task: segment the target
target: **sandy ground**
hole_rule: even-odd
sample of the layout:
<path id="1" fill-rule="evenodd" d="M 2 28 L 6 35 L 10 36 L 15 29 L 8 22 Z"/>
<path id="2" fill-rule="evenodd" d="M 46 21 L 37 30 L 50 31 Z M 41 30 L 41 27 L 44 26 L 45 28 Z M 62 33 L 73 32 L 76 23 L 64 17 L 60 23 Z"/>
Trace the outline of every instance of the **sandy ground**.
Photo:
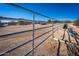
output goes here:
<path id="1" fill-rule="evenodd" d="M 51 37 L 50 37 L 42 44 L 37 48 L 35 49 L 34 54 L 34 55 L 39 56 L 58 56 L 56 55 L 61 56 L 66 56 L 71 55 L 69 56 L 74 55 L 79 55 L 78 48 L 79 48 L 76 41 L 70 34 L 69 32 L 69 35 L 66 29 L 65 34 L 64 36 L 64 33 L 63 24 L 55 24 L 55 26 L 62 25 L 58 28 L 54 30 L 56 30 Z M 9 36 L 5 37 L 7 36 L 3 37 L 0 37 L 0 52 L 3 52 L 20 44 L 28 41 L 32 39 L 32 32 L 26 32 L 28 33 L 24 33 L 16 35 Z M 4 55 L 7 55 L 12 56 L 10 55 L 15 56 L 22 56 L 29 52 L 32 48 L 32 42 L 28 43 L 30 44 L 26 44 L 10 52 L 11 53 L 7 53 Z M 26 26 L 22 26 L 16 25 L 18 26 L 14 26 L 6 27 L 7 28 L 12 28 L 7 30 L 6 30 L 2 30 L 6 28 L 1 28 L 0 31 L 2 32 L 3 31 L 3 33 L 7 33 L 8 30 L 9 32 L 9 33 L 18 31 L 19 29 L 19 31 L 23 30 L 27 30 L 32 29 L 32 27 L 28 27 L 32 25 Z M 52 29 L 53 28 L 47 28 L 45 29 L 36 30 L 35 32 L 35 37 L 36 37 Z M 48 36 L 53 32 L 49 32 L 49 33 L 35 40 L 35 47 L 41 42 Z M 42 26 L 37 24 L 35 27 L 38 28 L 51 25 L 52 24 L 46 25 L 42 25 Z M 32 53 L 28 54 L 31 55 L 32 55 Z M 11 29 L 14 28 L 16 29 Z M 27 27 L 29 28 L 26 28 Z"/>
<path id="2" fill-rule="evenodd" d="M 74 29 L 73 30 L 77 32 L 78 34 L 79 32 L 79 28 L 76 28 L 78 27 L 72 24 L 69 24 L 70 27 Z"/>
<path id="3" fill-rule="evenodd" d="M 19 34 L 18 35 L 16 34 L 17 35 L 5 36 L 5 37 L 0 37 L 0 52 L 2 52 L 5 51 L 11 48 L 12 48 L 22 43 L 26 42 L 32 39 L 32 31 L 31 32 L 26 32 L 26 33 Z M 7 27 L 8 28 L 8 31 L 0 29 L 1 31 L 3 31 L 3 33 L 7 33 L 7 32 L 10 32 L 13 31 L 16 32 L 17 31 L 17 29 L 19 29 L 20 32 L 24 28 L 25 29 L 28 30 L 28 29 L 32 29 L 32 27 L 30 27 L 30 25 L 28 26 L 28 28 L 25 28 L 25 27 L 19 25 L 19 27 L 15 26 L 16 31 L 12 29 L 9 29 L 9 28 L 11 28 L 11 26 L 10 27 Z M 49 31 L 49 30 L 51 30 L 52 28 L 50 27 L 50 28 L 46 28 L 46 29 L 40 29 L 40 30 L 37 30 L 35 31 L 35 37 L 36 37 L 42 34 Z M 40 27 L 50 26 L 51 24 L 48 25 L 39 25 L 37 24 L 37 25 L 35 25 L 35 28 L 36 28 L 36 26 L 38 26 L 37 28 L 40 28 Z M 28 47 L 30 45 L 31 48 L 27 48 L 27 50 L 28 50 L 32 48 L 32 42 L 26 45 L 24 45 Z M 6 27 L 4 27 L 6 29 Z M 12 55 L 14 55 L 13 53 Z M 22 53 L 21 55 L 23 55 Z M 18 28 L 16 29 L 16 28 Z M 46 37 L 44 36 L 44 37 Z M 5 31 L 5 32 L 4 31 Z M 3 35 L 3 34 L 2 34 Z M 41 39 L 41 38 L 40 38 Z M 16 54 L 16 53 L 15 53 Z"/>
<path id="4" fill-rule="evenodd" d="M 33 29 L 33 25 L 17 25 L 15 26 L 14 24 L 13 26 L 9 26 L 3 27 L 0 28 L 0 35 L 4 35 L 5 34 L 17 32 L 26 30 L 30 30 Z M 47 26 L 51 26 L 53 24 L 44 25 L 36 24 L 35 27 L 36 28 L 34 29 L 39 28 Z"/>
<path id="5" fill-rule="evenodd" d="M 67 54 L 67 48 L 65 44 L 63 41 L 60 41 L 60 43 L 59 42 L 58 40 L 61 40 L 62 39 L 62 35 L 64 35 L 62 34 L 63 32 L 61 32 L 61 30 L 63 31 L 61 28 L 63 27 L 57 29 L 56 32 L 54 33 L 53 39 L 52 36 L 42 44 L 43 45 L 37 48 L 37 50 L 35 50 L 36 53 L 35 53 L 35 55 L 38 55 L 41 56 L 42 55 L 42 56 L 46 56 L 47 55 L 47 56 L 56 56 L 56 55 L 62 55 L 62 56 L 64 55 L 64 56 L 69 54 Z M 62 35 L 60 35 L 60 32 Z M 59 30 L 60 29 L 60 30 Z M 60 44 L 60 45 L 59 45 Z M 41 48 L 40 48 L 41 47 Z"/>

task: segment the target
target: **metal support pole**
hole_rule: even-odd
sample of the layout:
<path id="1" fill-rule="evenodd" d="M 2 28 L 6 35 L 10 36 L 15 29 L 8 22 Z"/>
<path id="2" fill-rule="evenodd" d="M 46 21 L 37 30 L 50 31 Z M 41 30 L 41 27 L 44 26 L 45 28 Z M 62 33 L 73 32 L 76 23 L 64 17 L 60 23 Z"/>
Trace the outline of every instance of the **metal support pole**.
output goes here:
<path id="1" fill-rule="evenodd" d="M 53 26 L 53 20 L 52 23 L 52 40 L 54 37 Z"/>
<path id="2" fill-rule="evenodd" d="M 33 12 L 33 19 L 32 23 L 33 27 L 33 32 L 32 37 L 33 35 L 33 41 L 32 45 L 33 51 L 32 55 L 34 56 L 34 40 L 35 36 L 34 38 L 35 34 L 35 14 Z"/>

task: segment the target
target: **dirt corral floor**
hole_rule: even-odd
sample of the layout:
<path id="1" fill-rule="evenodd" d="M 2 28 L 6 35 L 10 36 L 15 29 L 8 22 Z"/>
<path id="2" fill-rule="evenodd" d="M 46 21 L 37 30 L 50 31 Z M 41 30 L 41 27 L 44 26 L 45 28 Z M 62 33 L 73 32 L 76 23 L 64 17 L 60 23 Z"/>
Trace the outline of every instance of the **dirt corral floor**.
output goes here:
<path id="1" fill-rule="evenodd" d="M 64 30 L 62 24 L 61 27 L 54 33 L 53 38 L 51 37 L 42 44 L 44 46 L 41 48 L 40 49 L 41 45 L 36 52 L 35 56 L 36 55 L 40 55 L 47 56 L 45 55 L 52 56 L 78 56 L 79 54 L 79 38 L 76 38 L 71 35 L 73 33 L 68 32 L 68 28 L 67 30 Z M 79 31 L 78 27 L 77 29 L 76 26 L 71 25 L 73 24 L 68 24 L 69 27 L 73 27 L 72 28 L 75 32 L 79 33 L 78 31 Z M 77 37 L 79 37 L 78 35 Z"/>
<path id="2" fill-rule="evenodd" d="M 37 56 L 68 56 L 68 55 L 70 56 L 79 55 L 79 46 L 78 42 L 79 42 L 78 38 L 75 38 L 70 35 L 72 34 L 67 31 L 69 30 L 64 30 L 63 28 L 63 24 L 54 24 L 56 26 L 53 26 L 58 28 L 54 29 L 53 28 L 53 33 L 52 31 L 44 35 L 43 35 L 40 37 L 36 39 L 35 38 L 34 47 L 35 47 L 47 37 L 51 34 L 53 35 L 51 36 L 40 45 L 34 50 L 34 55 Z M 0 54 L 11 56 L 23 56 L 27 54 L 32 48 L 32 44 L 33 42 L 31 41 L 30 43 L 26 44 L 27 41 L 28 42 L 30 40 L 32 40 L 32 35 L 33 34 L 31 30 L 30 32 L 26 32 L 16 35 L 18 34 L 6 36 L 2 37 L 0 37 Z M 24 25 L 25 26 L 21 25 L 17 25 L 15 26 L 11 26 L 0 28 L 0 35 L 4 35 L 4 34 L 16 32 L 25 30 L 29 30 L 32 29 L 32 25 L 26 25 L 28 26 Z M 37 30 L 35 30 L 35 37 L 37 37 L 42 34 L 49 31 L 50 30 L 52 30 L 52 27 L 43 29 Z M 52 24 L 45 25 L 41 25 L 37 24 L 36 23 L 35 28 L 39 28 L 47 26 L 51 26 Z M 32 52 L 29 54 L 27 55 L 32 55 Z M 71 26 L 71 24 L 68 25 L 72 27 L 73 27 L 75 26 Z M 5 54 L 2 53 L 6 52 L 5 53 Z M 16 49 L 14 48 L 17 47 Z M 77 30 L 79 30 L 78 28 Z M 25 44 L 23 44 L 24 42 Z M 20 45 L 22 46 L 19 46 Z"/>

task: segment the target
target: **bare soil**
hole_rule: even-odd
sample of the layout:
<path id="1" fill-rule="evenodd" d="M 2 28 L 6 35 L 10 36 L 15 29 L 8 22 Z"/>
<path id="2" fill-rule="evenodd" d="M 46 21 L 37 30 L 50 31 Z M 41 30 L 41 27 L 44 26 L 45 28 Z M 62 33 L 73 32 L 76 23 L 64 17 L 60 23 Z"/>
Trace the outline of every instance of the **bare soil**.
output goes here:
<path id="1" fill-rule="evenodd" d="M 71 35 L 71 33 L 68 34 L 67 29 L 64 33 L 63 24 L 55 24 L 55 26 L 61 25 L 62 26 L 58 27 L 51 37 L 50 37 L 37 48 L 34 50 L 34 55 L 37 56 L 68 56 L 69 55 L 70 56 L 75 55 L 79 55 L 79 50 L 78 52 L 79 46 L 78 46 L 76 41 Z M 1 37 L 0 38 L 0 52 L 3 52 L 20 44 L 28 41 L 32 39 L 32 31 L 30 32 L 28 32 L 16 35 Z M 28 30 L 32 29 L 32 25 L 26 25 L 28 26 L 23 25 L 25 26 L 21 25 L 16 25 L 18 26 L 10 26 L 2 28 L 0 28 L 0 35 L 8 33 L 10 33 L 24 30 Z M 9 53 L 4 54 L 6 55 L 13 56 L 22 56 L 29 52 L 32 48 L 32 42 L 28 43 L 30 44 L 26 44 L 14 50 Z M 36 30 L 35 32 L 35 37 L 36 37 L 52 29 L 53 28 L 47 28 L 45 29 Z M 49 32 L 49 33 L 35 40 L 35 47 L 41 42 L 48 36 L 53 32 Z M 37 24 L 36 26 L 35 24 L 35 28 L 39 28 L 52 25 L 53 24 L 45 25 L 41 25 Z M 73 29 L 77 32 L 79 31 L 79 29 L 74 26 L 71 24 L 68 25 L 74 28 Z M 32 55 L 32 51 L 31 53 L 28 55 Z"/>

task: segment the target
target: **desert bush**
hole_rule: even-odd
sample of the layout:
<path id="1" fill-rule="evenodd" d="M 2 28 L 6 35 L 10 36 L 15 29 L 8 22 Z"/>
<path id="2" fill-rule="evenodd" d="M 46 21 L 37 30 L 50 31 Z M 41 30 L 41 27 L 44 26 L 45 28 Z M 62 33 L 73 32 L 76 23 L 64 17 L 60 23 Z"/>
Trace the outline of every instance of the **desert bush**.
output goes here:
<path id="1" fill-rule="evenodd" d="M 51 23 L 53 21 L 49 20 L 48 19 L 48 23 Z"/>
<path id="2" fill-rule="evenodd" d="M 21 25 L 24 25 L 24 21 L 19 21 L 17 22 Z"/>
<path id="3" fill-rule="evenodd" d="M 62 22 L 66 23 L 71 23 L 71 21 L 69 20 L 66 20 Z"/>
<path id="4" fill-rule="evenodd" d="M 33 22 L 25 21 L 19 21 L 17 22 L 21 25 L 27 25 L 32 23 Z"/>
<path id="5" fill-rule="evenodd" d="M 77 19 L 74 23 L 74 25 L 79 26 L 79 19 Z"/>
<path id="6" fill-rule="evenodd" d="M 17 25 L 17 22 L 9 22 L 8 25 Z"/>

